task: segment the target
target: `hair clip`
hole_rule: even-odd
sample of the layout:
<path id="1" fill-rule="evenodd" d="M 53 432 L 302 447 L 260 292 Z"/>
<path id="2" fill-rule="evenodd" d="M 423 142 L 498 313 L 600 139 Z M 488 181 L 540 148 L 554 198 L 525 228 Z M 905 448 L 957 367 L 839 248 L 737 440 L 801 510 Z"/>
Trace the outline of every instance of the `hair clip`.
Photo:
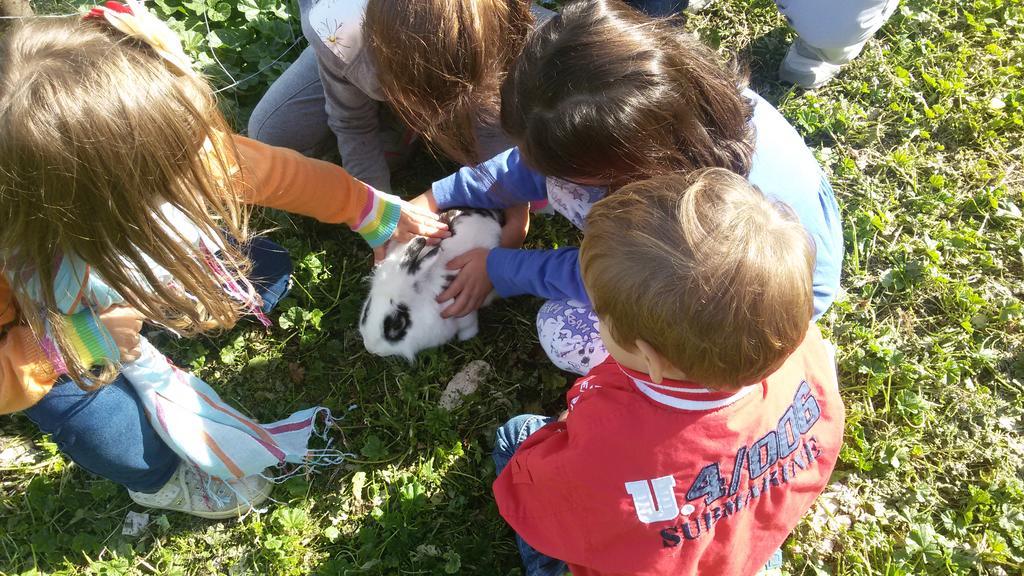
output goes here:
<path id="1" fill-rule="evenodd" d="M 146 9 L 143 3 L 138 0 L 126 0 L 127 4 L 111 1 L 96 6 L 83 16 L 83 20 L 104 20 L 113 27 L 127 36 L 143 41 L 154 49 L 175 72 L 181 75 L 195 75 L 191 60 L 181 46 L 180 38 L 162 21 Z"/>
<path id="2" fill-rule="evenodd" d="M 105 19 L 105 14 L 106 10 L 110 10 L 121 13 L 133 14 L 131 8 L 119 2 L 109 1 L 100 6 L 98 5 L 93 7 L 89 12 L 82 16 L 84 20 L 97 19 Z"/>

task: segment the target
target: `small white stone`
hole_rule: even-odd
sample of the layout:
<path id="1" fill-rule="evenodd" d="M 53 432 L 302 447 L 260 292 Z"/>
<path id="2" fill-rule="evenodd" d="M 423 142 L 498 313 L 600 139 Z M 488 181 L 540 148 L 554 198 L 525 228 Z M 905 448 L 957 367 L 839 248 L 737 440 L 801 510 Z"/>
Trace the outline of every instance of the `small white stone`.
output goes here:
<path id="1" fill-rule="evenodd" d="M 131 537 L 137 537 L 141 535 L 150 522 L 150 518 L 149 514 L 129 511 L 124 520 L 122 528 L 122 534 Z"/>
<path id="2" fill-rule="evenodd" d="M 446 410 L 452 410 L 461 404 L 463 397 L 476 391 L 479 386 L 490 372 L 492 367 L 486 362 L 481 360 L 473 360 L 455 375 L 447 385 L 439 401 L 439 405 Z"/>
<path id="3" fill-rule="evenodd" d="M 0 466 L 8 466 L 13 467 L 18 466 L 35 464 L 38 460 L 41 453 L 31 441 L 15 436 L 0 436 Z"/>

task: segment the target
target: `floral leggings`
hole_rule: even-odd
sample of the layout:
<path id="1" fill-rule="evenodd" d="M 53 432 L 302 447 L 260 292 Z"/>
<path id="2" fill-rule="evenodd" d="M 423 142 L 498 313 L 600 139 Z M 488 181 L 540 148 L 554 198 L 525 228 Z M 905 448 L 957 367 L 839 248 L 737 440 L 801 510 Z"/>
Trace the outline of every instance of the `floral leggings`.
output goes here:
<path id="1" fill-rule="evenodd" d="M 541 307 L 537 315 L 537 327 L 540 343 L 551 361 L 560 369 L 582 375 L 603 362 L 609 356 L 600 336 L 598 318 L 589 304 L 574 300 L 549 300 Z"/>

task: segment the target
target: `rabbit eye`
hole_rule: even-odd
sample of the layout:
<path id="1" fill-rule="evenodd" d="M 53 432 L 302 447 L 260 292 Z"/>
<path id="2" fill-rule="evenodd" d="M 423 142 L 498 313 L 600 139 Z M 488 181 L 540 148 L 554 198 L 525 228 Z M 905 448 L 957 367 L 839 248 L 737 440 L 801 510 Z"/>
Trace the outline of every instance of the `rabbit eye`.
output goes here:
<path id="1" fill-rule="evenodd" d="M 406 335 L 411 324 L 411 319 L 408 306 L 404 304 L 398 304 L 397 309 L 386 317 L 383 322 L 384 332 L 384 337 L 390 342 L 394 342 L 401 341 Z"/>

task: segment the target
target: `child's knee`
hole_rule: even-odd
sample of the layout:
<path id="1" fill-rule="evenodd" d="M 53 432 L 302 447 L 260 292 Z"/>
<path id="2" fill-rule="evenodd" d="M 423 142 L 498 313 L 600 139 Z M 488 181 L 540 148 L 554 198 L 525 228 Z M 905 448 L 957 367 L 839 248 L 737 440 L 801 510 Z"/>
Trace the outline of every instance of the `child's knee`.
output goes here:
<path id="1" fill-rule="evenodd" d="M 130 423 L 111 426 L 114 422 L 83 418 L 79 415 L 65 424 L 53 437 L 60 451 L 84 470 L 136 491 L 155 491 L 163 485 L 177 467 L 178 459 L 172 450 L 153 432 L 147 435 L 141 428 L 146 424 L 134 425 Z"/>
<path id="2" fill-rule="evenodd" d="M 506 458 L 510 457 L 518 447 L 529 435 L 543 427 L 550 420 L 546 416 L 525 414 L 513 417 L 497 429 L 495 442 L 494 457 L 496 461 L 502 456 Z"/>
<path id="3" fill-rule="evenodd" d="M 552 300 L 545 303 L 538 312 L 537 317 L 538 338 L 542 348 L 553 364 L 562 370 L 579 374 L 586 374 L 593 367 L 604 361 L 608 355 L 601 341 L 597 317 L 590 306 L 581 302 Z"/>
<path id="4" fill-rule="evenodd" d="M 500 453 L 509 453 L 514 451 L 516 442 L 515 439 L 519 428 L 521 428 L 523 420 L 530 417 L 527 415 L 520 415 L 510 419 L 503 425 L 498 427 L 495 434 L 495 445 L 494 454 L 496 459 Z"/>
<path id="5" fill-rule="evenodd" d="M 257 103 L 248 120 L 246 135 L 250 138 L 269 145 L 286 147 L 294 149 L 295 145 L 292 135 L 293 126 L 287 122 L 288 118 L 281 113 L 281 102 L 265 96 Z"/>
<path id="6" fill-rule="evenodd" d="M 275 143 L 267 140 L 268 136 L 267 132 L 272 132 L 272 130 L 267 130 L 267 126 L 270 121 L 276 107 L 274 102 L 270 102 L 265 96 L 256 105 L 249 117 L 247 125 L 246 135 L 250 138 L 269 144 Z"/>
<path id="7" fill-rule="evenodd" d="M 549 300 L 544 303 L 538 311 L 536 317 L 536 327 L 539 339 L 545 349 L 549 348 L 548 344 L 564 341 L 567 333 L 576 333 L 589 332 L 591 327 L 580 321 L 580 318 L 586 316 L 582 307 L 576 306 L 574 302 L 563 300 Z"/>
<path id="8" fill-rule="evenodd" d="M 289 253 L 285 248 L 264 237 L 256 237 L 245 249 L 252 263 L 252 268 L 249 273 L 249 278 L 252 282 L 263 303 L 262 309 L 264 313 L 268 313 L 274 309 L 279 301 L 287 295 L 291 287 L 291 277 L 293 270 L 293 264 Z"/>
<path id="9" fill-rule="evenodd" d="M 155 491 L 167 480 L 177 466 L 179 458 L 162 440 L 150 424 L 129 385 L 123 379 L 119 379 L 94 393 L 66 413 L 62 421 L 53 423 L 53 440 L 63 454 L 87 471 L 137 491 Z"/>

